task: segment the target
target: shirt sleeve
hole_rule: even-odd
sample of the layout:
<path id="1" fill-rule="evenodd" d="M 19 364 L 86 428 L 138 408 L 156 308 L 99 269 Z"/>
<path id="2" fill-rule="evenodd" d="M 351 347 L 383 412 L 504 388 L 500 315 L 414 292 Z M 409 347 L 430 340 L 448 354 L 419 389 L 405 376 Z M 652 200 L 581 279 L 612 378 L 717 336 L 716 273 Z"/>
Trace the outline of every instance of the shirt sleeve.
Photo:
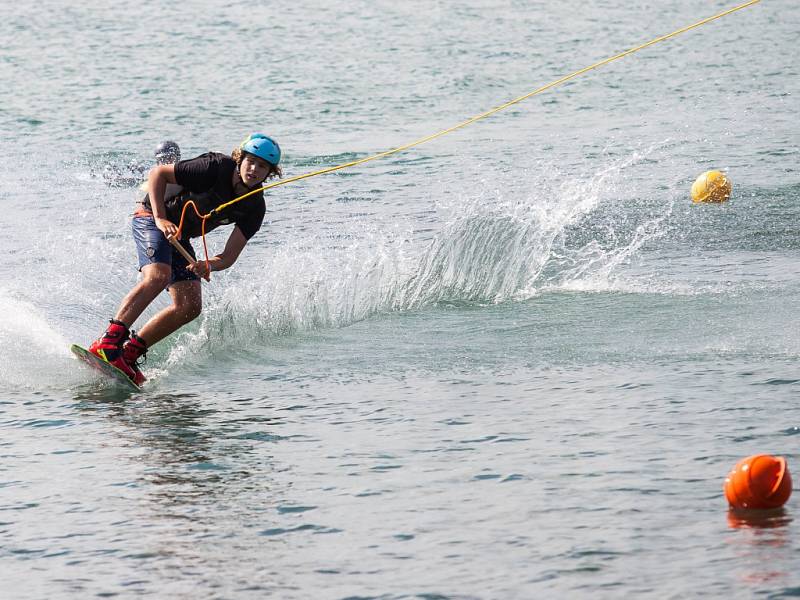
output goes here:
<path id="1" fill-rule="evenodd" d="M 220 161 L 211 153 L 207 153 L 192 159 L 177 162 L 174 167 L 176 182 L 184 188 L 197 193 L 205 192 L 212 188 L 218 178 L 220 166 Z"/>
<path id="2" fill-rule="evenodd" d="M 235 220 L 235 225 L 238 226 L 247 240 L 251 239 L 259 230 L 262 226 L 266 211 L 264 203 L 262 199 L 253 209 L 249 210 L 243 215 Z"/>

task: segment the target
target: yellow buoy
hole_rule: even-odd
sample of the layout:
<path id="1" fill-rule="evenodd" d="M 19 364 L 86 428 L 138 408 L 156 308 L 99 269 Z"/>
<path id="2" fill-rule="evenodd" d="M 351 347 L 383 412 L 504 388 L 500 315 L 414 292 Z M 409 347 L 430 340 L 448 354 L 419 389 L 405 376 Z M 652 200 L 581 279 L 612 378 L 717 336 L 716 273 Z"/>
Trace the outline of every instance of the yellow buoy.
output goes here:
<path id="1" fill-rule="evenodd" d="M 730 181 L 725 174 L 717 170 L 711 170 L 700 175 L 693 184 L 691 188 L 691 195 L 693 202 L 724 202 L 730 197 L 732 186 Z"/>

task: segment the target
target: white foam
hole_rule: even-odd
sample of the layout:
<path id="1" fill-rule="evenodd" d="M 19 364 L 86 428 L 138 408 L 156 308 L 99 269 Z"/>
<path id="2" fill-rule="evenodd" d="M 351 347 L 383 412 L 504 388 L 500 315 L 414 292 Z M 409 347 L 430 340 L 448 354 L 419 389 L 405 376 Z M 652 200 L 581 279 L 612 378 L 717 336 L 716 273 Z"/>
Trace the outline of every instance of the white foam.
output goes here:
<path id="1" fill-rule="evenodd" d="M 61 381 L 71 358 L 68 341 L 50 325 L 44 315 L 31 303 L 8 295 L 6 291 L 0 289 L 0 381 L 16 386 L 35 388 Z"/>

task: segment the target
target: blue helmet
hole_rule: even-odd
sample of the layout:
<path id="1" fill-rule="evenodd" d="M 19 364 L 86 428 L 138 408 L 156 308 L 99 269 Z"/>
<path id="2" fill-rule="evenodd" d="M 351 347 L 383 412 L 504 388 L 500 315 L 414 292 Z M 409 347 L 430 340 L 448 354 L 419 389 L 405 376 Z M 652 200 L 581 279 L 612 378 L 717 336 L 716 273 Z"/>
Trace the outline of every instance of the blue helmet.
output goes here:
<path id="1" fill-rule="evenodd" d="M 281 156 L 281 151 L 279 146 L 272 138 L 260 133 L 253 133 L 244 140 L 240 147 L 242 151 L 252 154 L 261 158 L 275 166 L 279 164 Z"/>

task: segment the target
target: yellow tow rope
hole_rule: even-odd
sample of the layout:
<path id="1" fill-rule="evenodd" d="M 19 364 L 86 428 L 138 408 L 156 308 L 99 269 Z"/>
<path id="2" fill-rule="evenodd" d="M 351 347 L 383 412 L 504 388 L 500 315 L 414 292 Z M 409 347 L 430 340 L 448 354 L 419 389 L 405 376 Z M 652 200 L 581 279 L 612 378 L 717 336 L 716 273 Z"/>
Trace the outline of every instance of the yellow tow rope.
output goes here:
<path id="1" fill-rule="evenodd" d="M 249 192 L 217 207 L 210 214 L 221 211 L 231 205 L 259 192 L 300 180 L 352 167 L 395 154 L 430 141 L 478 121 L 577 77 L 590 71 L 656 44 L 760 2 L 760 0 L 752 0 L 662 36 L 576 71 L 530 92 L 458 124 L 401 146 L 376 154 L 350 162 L 322 169 L 275 182 Z"/>
<path id="2" fill-rule="evenodd" d="M 656 44 L 760 2 L 760 0 L 751 0 L 732 8 L 689 25 L 576 71 L 494 108 L 451 127 L 398 147 L 353 161 L 285 179 L 260 187 L 219 206 L 203 216 L 193 202 L 187 203 L 184 207 L 178 227 L 178 232 L 182 230 L 185 212 L 190 203 L 202 222 L 202 235 L 205 253 L 205 262 L 208 269 L 209 261 L 205 239 L 205 221 L 214 214 L 252 195 L 272 188 L 308 178 L 333 172 L 352 167 L 395 154 L 430 141 L 471 124 L 512 106 L 590 71 Z M 179 234 L 169 239 L 175 247 L 190 263 L 194 260 L 178 242 Z"/>

